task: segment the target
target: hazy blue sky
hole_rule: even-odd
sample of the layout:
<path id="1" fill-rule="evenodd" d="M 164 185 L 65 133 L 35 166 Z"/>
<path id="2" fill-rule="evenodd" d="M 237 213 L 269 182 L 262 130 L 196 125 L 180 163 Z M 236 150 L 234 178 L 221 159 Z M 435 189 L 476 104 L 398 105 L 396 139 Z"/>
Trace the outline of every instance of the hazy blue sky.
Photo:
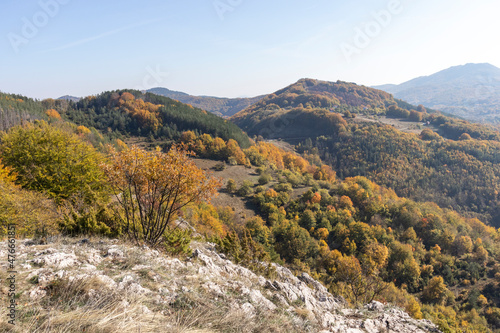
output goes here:
<path id="1" fill-rule="evenodd" d="M 305 77 L 334 81 L 339 79 L 366 85 L 402 82 L 417 76 L 426 75 L 452 66 L 473 62 L 488 62 L 500 68 L 500 45 L 498 41 L 500 2 L 496 0 L 360 0 L 346 1 L 324 0 L 103 0 L 0 0 L 0 91 L 16 93 L 38 98 L 57 97 L 65 94 L 83 96 L 121 88 L 135 88 L 142 89 L 160 86 L 193 94 L 234 97 L 251 96 L 272 92 Z"/>

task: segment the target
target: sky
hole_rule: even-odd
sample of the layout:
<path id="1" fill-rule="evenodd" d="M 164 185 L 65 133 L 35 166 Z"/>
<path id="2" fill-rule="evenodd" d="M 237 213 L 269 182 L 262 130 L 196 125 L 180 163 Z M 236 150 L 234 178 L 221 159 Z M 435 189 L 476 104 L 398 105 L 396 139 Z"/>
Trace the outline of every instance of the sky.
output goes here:
<path id="1" fill-rule="evenodd" d="M 39 99 L 70 95 L 79 97 L 98 94 L 104 91 L 128 88 L 143 90 L 155 87 L 162 87 L 191 94 L 225 97 L 249 97 L 274 92 L 302 78 L 310 78 L 332 81 L 341 80 L 369 86 L 390 83 L 399 83 L 451 67 L 468 63 L 490 63 L 500 68 L 500 46 L 498 42 L 500 2 L 496 0 L 308 0 L 4 0 L 0 0 L 0 91 L 19 94 Z"/>

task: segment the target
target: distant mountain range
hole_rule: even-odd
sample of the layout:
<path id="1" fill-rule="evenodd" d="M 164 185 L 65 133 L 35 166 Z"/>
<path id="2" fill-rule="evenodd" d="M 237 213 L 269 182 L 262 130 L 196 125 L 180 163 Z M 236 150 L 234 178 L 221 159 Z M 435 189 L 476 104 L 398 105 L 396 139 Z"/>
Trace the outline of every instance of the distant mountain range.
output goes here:
<path id="1" fill-rule="evenodd" d="M 81 98 L 73 96 L 67 95 L 64 96 L 60 97 L 59 96 L 58 100 L 65 100 L 69 101 L 78 102 Z"/>
<path id="2" fill-rule="evenodd" d="M 194 106 L 226 118 L 231 116 L 257 102 L 265 96 L 259 96 L 251 98 L 224 98 L 208 96 L 195 96 L 187 94 L 183 92 L 174 91 L 164 88 L 153 88 L 148 90 L 148 92 L 167 97 L 180 101 L 180 102 Z"/>
<path id="3" fill-rule="evenodd" d="M 500 69 L 488 63 L 470 64 L 452 67 L 431 75 L 419 77 L 398 85 L 388 84 L 373 87 L 392 93 L 396 97 L 413 104 L 421 104 L 425 106 L 459 116 L 469 120 L 494 123 L 500 123 Z"/>

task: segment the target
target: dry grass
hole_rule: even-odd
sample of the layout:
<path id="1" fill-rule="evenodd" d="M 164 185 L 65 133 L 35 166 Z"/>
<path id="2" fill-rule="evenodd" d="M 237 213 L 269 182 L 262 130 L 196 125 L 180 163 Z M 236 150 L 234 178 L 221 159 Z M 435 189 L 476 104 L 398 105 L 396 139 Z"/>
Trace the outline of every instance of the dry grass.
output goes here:
<path id="1" fill-rule="evenodd" d="M 310 310 L 303 308 L 295 308 L 295 313 L 301 318 L 305 320 L 312 320 L 314 319 L 314 315 Z"/>
<path id="2" fill-rule="evenodd" d="M 123 301 L 123 296 L 112 290 L 105 288 L 98 279 L 92 278 L 86 281 L 78 280 L 69 281 L 65 280 L 57 280 L 46 286 L 47 296 L 20 309 L 17 315 L 15 329 L 4 324 L 2 325 L 3 332 L 62 332 L 111 332 L 161 332 L 161 327 L 153 314 L 144 314 L 142 309 L 144 300 L 139 298 L 131 300 L 127 307 Z M 4 312 L 1 317 L 6 317 Z"/>
<path id="3" fill-rule="evenodd" d="M 184 284 L 190 291 L 164 295 L 166 302 L 156 302 L 153 294 L 136 294 L 112 288 L 99 278 L 90 276 L 84 280 L 80 279 L 70 280 L 66 278 L 54 280 L 46 285 L 38 285 L 46 291 L 47 295 L 35 301 L 30 299 L 29 291 L 37 285 L 37 275 L 27 280 L 28 272 L 19 274 L 17 284 L 19 295 L 15 327 L 7 323 L 7 309 L 3 304 L 0 308 L 0 332 L 53 332 L 57 333 L 76 332 L 108 333 L 115 332 L 126 333 L 131 332 L 168 332 L 177 333 L 252 332 L 275 333 L 317 331 L 311 328 L 308 320 L 303 320 L 294 313 L 289 313 L 283 310 L 273 311 L 262 311 L 257 308 L 254 314 L 247 314 L 235 304 L 247 301 L 238 294 L 228 294 L 216 297 L 202 287 L 202 277 L 196 278 L 196 266 L 175 268 L 175 273 L 152 260 L 144 261 L 144 250 L 126 242 L 95 238 L 90 238 L 90 243 L 83 246 L 76 245 L 79 240 L 61 237 L 48 244 L 38 244 L 27 247 L 27 260 L 33 258 L 33 254 L 49 248 L 64 249 L 68 252 L 74 251 L 80 261 L 84 261 L 89 247 L 104 255 L 111 244 L 116 244 L 124 254 L 123 258 L 108 258 L 98 265 L 100 272 L 118 281 L 125 275 L 137 276 L 140 284 L 152 290 L 157 290 L 161 286 L 169 286 L 173 274 L 186 277 L 182 279 L 175 278 L 178 288 Z M 151 269 L 130 270 L 136 265 L 151 265 Z M 0 278 L 5 279 L 5 272 L 0 272 Z M 73 271 L 71 275 L 86 273 Z"/>
<path id="4" fill-rule="evenodd" d="M 101 291 L 99 297 L 92 298 L 88 296 L 90 290 L 98 286 L 96 281 L 89 281 L 85 283 L 60 281 L 51 287 L 51 296 L 19 311 L 15 329 L 4 322 L 0 324 L 0 332 L 66 333 L 73 332 L 107 333 L 118 332 L 122 333 L 155 332 L 183 333 L 240 332 L 278 333 L 283 332 L 304 332 L 308 330 L 305 326 L 295 324 L 289 315 L 282 313 L 274 313 L 264 312 L 251 316 L 240 310 L 233 310 L 228 305 L 214 304 L 207 299 L 192 299 L 190 305 L 174 305 L 162 313 L 155 311 L 144 313 L 144 304 L 148 304 L 148 300 L 143 297 L 128 299 L 128 307 L 123 304 L 123 296 L 110 290 Z M 1 311 L 2 320 L 7 317 L 4 306 Z"/>
<path id="5" fill-rule="evenodd" d="M 225 187 L 229 179 L 234 179 L 239 187 L 245 180 L 249 180 L 253 183 L 256 184 L 259 176 L 255 172 L 254 168 L 247 168 L 241 165 L 234 166 L 228 165 L 223 171 L 213 171 L 216 164 L 221 163 L 219 161 L 204 159 L 194 159 L 195 164 L 200 168 L 212 172 L 214 176 L 222 179 L 223 187 Z M 236 221 L 238 223 L 244 223 L 248 219 L 256 216 L 255 207 L 249 204 L 243 199 L 235 195 L 234 195 L 220 191 L 218 195 L 211 200 L 212 204 L 217 207 L 230 207 L 234 209 Z"/>

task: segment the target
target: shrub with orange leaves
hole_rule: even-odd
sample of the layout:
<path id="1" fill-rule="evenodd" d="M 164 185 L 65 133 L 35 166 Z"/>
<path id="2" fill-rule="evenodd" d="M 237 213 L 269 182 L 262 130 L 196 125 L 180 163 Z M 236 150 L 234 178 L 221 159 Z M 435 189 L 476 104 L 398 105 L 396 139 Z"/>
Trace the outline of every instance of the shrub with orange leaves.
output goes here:
<path id="1" fill-rule="evenodd" d="M 302 172 L 305 172 L 309 166 L 309 163 L 303 158 L 294 153 L 289 152 L 284 154 L 283 159 L 284 164 L 285 168 L 286 168 L 293 171 L 294 170 Z"/>
<path id="2" fill-rule="evenodd" d="M 340 199 L 340 207 L 342 208 L 351 209 L 353 206 L 352 200 L 347 196 L 342 196 Z"/>
<path id="3" fill-rule="evenodd" d="M 336 177 L 336 174 L 331 167 L 326 165 L 322 165 L 321 167 L 316 169 L 313 174 L 315 180 L 325 180 L 331 182 L 335 181 Z"/>
<path id="4" fill-rule="evenodd" d="M 118 201 L 124 211 L 126 231 L 137 243 L 143 241 L 153 246 L 158 245 L 167 229 L 168 225 L 175 219 L 184 207 L 207 200 L 214 196 L 221 185 L 220 181 L 210 176 L 196 166 L 189 157 L 187 152 L 174 147 L 167 153 L 162 153 L 158 147 L 155 151 L 145 151 L 136 146 L 118 152 L 111 147 L 110 164 L 102 165 Z"/>
<path id="5" fill-rule="evenodd" d="M 265 196 L 269 198 L 272 198 L 273 199 L 278 197 L 278 193 L 273 189 L 269 189 L 265 192 Z"/>

